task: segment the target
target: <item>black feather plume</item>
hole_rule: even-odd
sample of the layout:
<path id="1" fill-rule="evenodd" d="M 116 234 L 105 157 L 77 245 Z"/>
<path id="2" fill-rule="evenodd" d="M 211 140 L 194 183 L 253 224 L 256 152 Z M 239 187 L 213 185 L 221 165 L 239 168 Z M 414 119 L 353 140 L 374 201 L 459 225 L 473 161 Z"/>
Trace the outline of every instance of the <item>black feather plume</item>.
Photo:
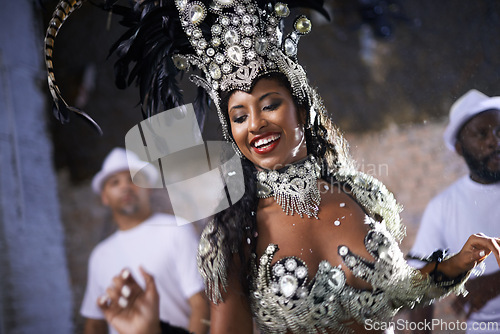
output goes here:
<path id="1" fill-rule="evenodd" d="M 156 0 L 131 1 L 128 6 L 117 5 L 115 0 L 106 0 L 103 8 L 109 10 L 121 17 L 120 24 L 129 29 L 111 47 L 110 54 L 116 54 L 119 58 L 115 64 L 115 83 L 120 88 L 124 88 L 135 82 L 139 89 L 140 101 L 143 116 L 148 117 L 160 112 L 183 104 L 183 95 L 176 77 L 184 72 L 178 70 L 173 63 L 172 58 L 173 54 L 196 54 L 181 26 L 179 14 L 174 1 Z M 202 88 L 198 88 L 197 96 L 194 102 L 194 108 L 200 127 L 203 127 L 205 116 L 209 109 L 209 95 Z M 290 8 L 299 7 L 315 9 L 329 19 L 329 15 L 323 7 L 324 0 L 303 1 L 293 0 L 280 2 L 286 2 Z M 210 40 L 211 28 L 217 17 L 210 10 L 206 17 L 199 27 L 206 38 Z M 256 0 L 256 4 L 262 9 L 267 9 L 269 4 L 276 5 L 276 0 L 268 1 Z M 212 0 L 200 0 L 208 9 Z"/>

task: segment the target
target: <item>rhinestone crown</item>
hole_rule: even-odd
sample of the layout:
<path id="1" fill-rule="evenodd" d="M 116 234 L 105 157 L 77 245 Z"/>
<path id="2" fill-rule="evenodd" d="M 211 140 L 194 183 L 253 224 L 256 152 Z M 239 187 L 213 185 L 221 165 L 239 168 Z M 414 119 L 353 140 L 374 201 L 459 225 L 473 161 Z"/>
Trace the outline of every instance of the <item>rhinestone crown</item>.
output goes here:
<path id="1" fill-rule="evenodd" d="M 214 0 L 208 8 L 201 1 L 175 0 L 182 27 L 196 54 L 175 54 L 172 58 L 175 65 L 179 70 L 188 71 L 192 65 L 200 69 L 204 77 L 192 74 L 189 79 L 207 91 L 217 107 L 225 138 L 230 138 L 226 121 L 220 109 L 220 92 L 235 89 L 249 91 L 255 78 L 267 73 L 280 72 L 287 77 L 292 88 L 292 93 L 300 102 L 312 102 L 313 93 L 303 69 L 297 62 L 297 45 L 301 36 L 311 32 L 311 21 L 302 15 L 295 19 L 292 30 L 284 39 L 280 26 L 281 20 L 291 14 L 287 4 L 278 2 L 273 6 L 270 2 L 265 9 L 259 8 L 253 0 Z M 209 12 L 215 14 L 216 20 L 210 27 L 210 36 L 205 36 L 200 26 Z"/>

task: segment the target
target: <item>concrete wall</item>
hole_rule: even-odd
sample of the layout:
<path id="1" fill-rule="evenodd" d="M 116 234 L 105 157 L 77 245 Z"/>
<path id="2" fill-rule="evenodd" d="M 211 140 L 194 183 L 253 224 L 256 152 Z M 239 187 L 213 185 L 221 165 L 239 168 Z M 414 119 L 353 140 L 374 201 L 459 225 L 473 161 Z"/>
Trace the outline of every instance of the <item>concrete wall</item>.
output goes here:
<path id="1" fill-rule="evenodd" d="M 56 180 L 52 163 L 52 147 L 46 127 L 46 99 L 40 88 L 45 84 L 42 63 L 42 32 L 34 15 L 33 1 L 27 0 L 3 1 L 0 13 L 0 217 L 0 333 L 19 334 L 45 333 L 50 334 L 66 334 L 72 332 L 71 307 L 72 303 L 66 259 L 63 245 L 64 233 L 61 223 L 56 188 Z"/>

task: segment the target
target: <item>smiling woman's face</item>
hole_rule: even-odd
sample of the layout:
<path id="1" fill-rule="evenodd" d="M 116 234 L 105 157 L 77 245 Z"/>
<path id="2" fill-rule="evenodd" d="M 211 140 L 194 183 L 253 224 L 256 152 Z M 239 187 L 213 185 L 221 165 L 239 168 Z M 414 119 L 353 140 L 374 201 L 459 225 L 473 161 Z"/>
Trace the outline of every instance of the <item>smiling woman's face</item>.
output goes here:
<path id="1" fill-rule="evenodd" d="M 244 156 L 256 165 L 268 169 L 279 169 L 286 165 L 307 157 L 307 151 L 304 133 L 304 128 L 299 118 L 299 113 L 289 90 L 274 79 L 263 78 L 258 81 L 250 93 L 239 91 L 234 92 L 230 97 L 228 103 L 228 113 L 232 136 Z"/>

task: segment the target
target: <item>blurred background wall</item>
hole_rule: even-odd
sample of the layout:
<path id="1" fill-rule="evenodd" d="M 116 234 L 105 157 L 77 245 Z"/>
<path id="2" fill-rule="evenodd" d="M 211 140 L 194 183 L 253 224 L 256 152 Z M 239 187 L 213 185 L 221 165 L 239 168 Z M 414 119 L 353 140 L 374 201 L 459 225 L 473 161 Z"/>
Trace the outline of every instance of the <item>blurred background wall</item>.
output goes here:
<path id="1" fill-rule="evenodd" d="M 142 119 L 136 87 L 121 91 L 113 86 L 113 57 L 107 58 L 109 47 L 123 31 L 117 20 L 88 3 L 75 13 L 63 27 L 56 41 L 54 60 L 57 80 L 67 101 L 87 111 L 102 127 L 105 135 L 99 136 L 84 120 L 73 116 L 69 124 L 61 125 L 51 115 L 51 103 L 43 72 L 42 55 L 44 31 L 57 1 L 1 0 L 2 104 L 0 126 L 1 187 L 0 192 L 2 217 L 0 235 L 1 257 L 0 329 L 7 328 L 6 333 L 29 333 L 24 329 L 41 323 L 38 313 L 53 321 L 61 319 L 60 331 L 38 326 L 40 333 L 52 333 L 81 332 L 82 320 L 77 313 L 85 286 L 87 260 L 92 247 L 114 230 L 109 215 L 89 189 L 90 179 L 98 170 L 106 154 L 115 146 L 124 146 L 124 134 Z M 489 95 L 500 95 L 500 0 L 398 0 L 326 0 L 332 19 L 329 23 L 314 14 L 312 33 L 299 42 L 299 59 L 306 69 L 312 82 L 319 90 L 332 117 L 350 141 L 352 154 L 357 158 L 360 169 L 381 179 L 394 193 L 404 207 L 403 218 L 409 231 L 402 248 L 406 251 L 411 244 L 423 210 L 430 198 L 467 171 L 461 160 L 443 146 L 442 135 L 450 105 L 469 89 L 475 88 Z M 48 290 L 55 292 L 52 304 L 30 304 L 20 291 L 26 287 L 21 279 L 28 274 L 32 280 L 29 295 L 43 301 Z M 205 139 L 218 139 L 219 128 L 216 117 L 209 117 L 204 131 Z M 159 211 L 170 211 L 167 194 L 159 192 L 155 196 L 155 205 Z M 5 73 L 23 73 L 23 81 L 5 80 Z M 50 245 L 43 262 L 32 248 L 43 249 Z M 193 86 L 188 82 L 183 84 L 189 102 Z M 456 319 L 455 315 L 442 308 L 441 318 Z M 26 268 L 15 273 L 10 269 L 18 261 Z M 24 104 L 9 102 L 19 98 Z M 10 54 L 12 61 L 6 61 L 5 54 Z M 23 168 L 30 172 L 18 173 Z"/>
<path id="2" fill-rule="evenodd" d="M 52 159 L 53 147 L 47 120 L 45 77 L 42 66 L 42 21 L 30 0 L 2 1 L 0 8 L 0 131 L 0 333 L 69 333 L 73 331 L 72 294 L 64 242 L 65 238 L 60 213 L 56 175 Z"/>

